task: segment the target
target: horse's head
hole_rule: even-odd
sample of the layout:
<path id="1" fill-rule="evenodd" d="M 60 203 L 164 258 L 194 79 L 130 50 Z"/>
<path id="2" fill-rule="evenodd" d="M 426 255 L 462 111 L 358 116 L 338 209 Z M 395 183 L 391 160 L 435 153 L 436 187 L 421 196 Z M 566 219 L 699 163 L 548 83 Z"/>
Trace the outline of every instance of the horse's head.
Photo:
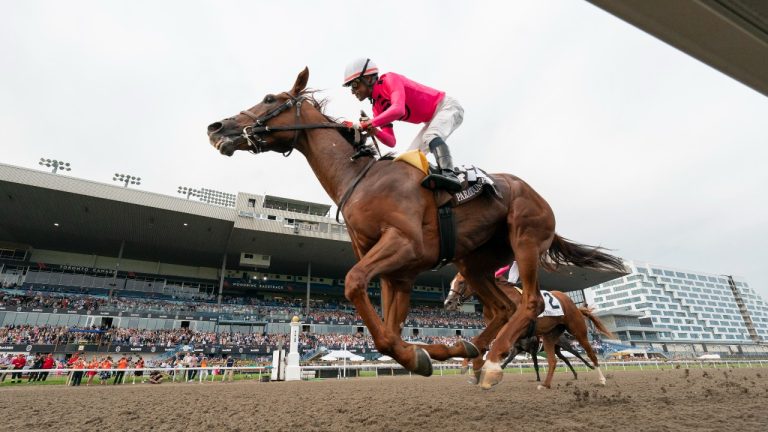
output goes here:
<path id="1" fill-rule="evenodd" d="M 299 134 L 298 130 L 290 129 L 298 123 L 301 113 L 301 104 L 305 97 L 302 93 L 305 89 L 308 81 L 309 71 L 306 67 L 298 76 L 291 90 L 275 94 L 267 94 L 259 104 L 232 117 L 210 124 L 207 129 L 210 142 L 222 155 L 230 156 L 237 150 L 251 151 L 257 153 L 268 151 L 273 151 L 285 153 L 293 149 Z"/>
<path id="2" fill-rule="evenodd" d="M 457 273 L 453 280 L 451 281 L 449 293 L 444 303 L 445 310 L 456 311 L 460 305 L 464 303 L 472 294 L 471 288 L 469 286 L 461 273 Z"/>

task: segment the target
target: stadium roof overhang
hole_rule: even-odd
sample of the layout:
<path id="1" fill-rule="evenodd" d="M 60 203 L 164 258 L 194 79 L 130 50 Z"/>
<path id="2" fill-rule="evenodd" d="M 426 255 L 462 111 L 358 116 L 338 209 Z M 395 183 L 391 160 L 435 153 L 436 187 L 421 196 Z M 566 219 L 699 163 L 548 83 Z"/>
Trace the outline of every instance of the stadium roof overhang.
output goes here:
<path id="1" fill-rule="evenodd" d="M 768 2 L 764 0 L 709 0 L 687 1 L 649 0 L 587 0 L 597 6 L 761 93 L 768 96 Z"/>
<path id="2" fill-rule="evenodd" d="M 350 242 L 307 235 L 265 231 L 235 227 L 236 210 L 179 198 L 0 164 L 0 242 L 13 243 L 23 247 L 116 257 L 124 240 L 123 258 L 128 259 L 217 268 L 221 266 L 223 255 L 227 254 L 227 269 L 238 269 L 241 251 L 271 255 L 270 267 L 264 271 L 270 273 L 300 275 L 307 273 L 311 262 L 311 275 L 319 277 L 343 278 L 356 261 Z M 557 273 L 542 272 L 540 279 L 543 289 L 569 291 L 590 287 L 624 275 L 620 273 L 602 272 L 563 266 Z M 455 266 L 447 266 L 437 271 L 427 271 L 417 280 L 417 284 L 447 287 L 456 272 Z"/>

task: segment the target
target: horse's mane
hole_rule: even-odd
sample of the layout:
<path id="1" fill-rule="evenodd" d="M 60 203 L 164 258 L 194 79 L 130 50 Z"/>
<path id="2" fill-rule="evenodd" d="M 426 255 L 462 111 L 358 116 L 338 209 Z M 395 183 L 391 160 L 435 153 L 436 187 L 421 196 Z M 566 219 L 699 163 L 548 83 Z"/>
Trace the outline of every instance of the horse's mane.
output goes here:
<path id="1" fill-rule="evenodd" d="M 318 110 L 328 122 L 339 123 L 339 119 L 331 116 L 324 112 L 328 102 L 328 98 L 316 98 L 315 94 L 321 90 L 315 89 L 306 89 L 302 91 L 296 96 L 304 96 L 304 100 L 312 104 L 312 106 Z M 355 134 L 353 129 L 339 128 L 337 130 L 348 143 L 354 147 Z"/>

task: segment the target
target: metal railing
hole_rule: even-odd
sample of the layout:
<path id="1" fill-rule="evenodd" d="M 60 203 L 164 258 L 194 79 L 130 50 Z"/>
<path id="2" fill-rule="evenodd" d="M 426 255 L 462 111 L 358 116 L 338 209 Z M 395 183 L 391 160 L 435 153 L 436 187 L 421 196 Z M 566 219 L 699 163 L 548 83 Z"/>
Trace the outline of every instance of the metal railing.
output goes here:
<path id="1" fill-rule="evenodd" d="M 0 376 L 12 374 L 48 373 L 50 377 L 61 377 L 66 375 L 66 384 L 70 384 L 74 372 L 83 372 L 83 378 L 87 379 L 87 372 L 108 372 L 112 375 L 105 380 L 115 380 L 115 372 L 124 372 L 123 384 L 141 382 L 148 379 L 151 371 L 159 371 L 168 377 L 165 382 L 183 382 L 196 381 L 201 383 L 230 380 L 234 379 L 234 374 L 238 373 L 238 380 L 249 379 L 260 381 L 263 376 L 271 373 L 272 368 L 263 366 L 239 366 L 233 367 L 214 366 L 210 367 L 175 368 L 161 367 L 115 369 L 10 369 L 0 370 Z M 610 371 L 645 370 L 650 371 L 673 367 L 706 369 L 711 368 L 768 368 L 768 360 L 684 360 L 666 361 L 644 360 L 642 361 L 611 361 L 599 363 L 604 372 Z M 340 363 L 327 365 L 312 365 L 302 366 L 302 379 L 315 379 L 320 371 L 335 371 L 334 378 L 361 377 L 366 371 L 368 377 L 402 376 L 411 375 L 401 365 L 394 363 L 365 363 L 361 364 L 349 363 Z M 461 367 L 461 363 L 433 363 L 434 376 L 455 375 Z M 517 373 L 521 374 L 533 371 L 533 362 L 518 362 L 509 364 L 504 373 Z M 575 370 L 588 371 L 587 366 L 574 364 Z M 547 364 L 539 364 L 540 372 L 546 372 Z M 137 376 L 132 372 L 142 371 L 144 376 Z M 196 371 L 194 378 L 190 379 L 190 371 Z M 559 362 L 556 367 L 565 367 L 564 363 Z M 227 371 L 232 371 L 232 374 L 226 374 Z"/>

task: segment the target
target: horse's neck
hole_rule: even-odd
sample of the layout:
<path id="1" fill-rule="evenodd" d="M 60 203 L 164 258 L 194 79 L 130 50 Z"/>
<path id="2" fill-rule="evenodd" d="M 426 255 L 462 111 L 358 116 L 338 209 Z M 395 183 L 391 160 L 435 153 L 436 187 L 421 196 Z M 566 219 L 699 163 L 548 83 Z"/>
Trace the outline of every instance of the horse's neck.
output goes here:
<path id="1" fill-rule="evenodd" d="M 369 158 L 362 158 L 355 161 L 349 160 L 355 151 L 339 132 L 333 129 L 309 129 L 306 134 L 306 138 L 296 145 L 296 149 L 303 154 L 323 187 L 334 202 L 338 205 L 343 195 L 352 184 L 356 177 L 368 162 Z M 328 121 L 323 117 L 310 114 L 305 122 L 312 123 L 318 123 Z"/>

